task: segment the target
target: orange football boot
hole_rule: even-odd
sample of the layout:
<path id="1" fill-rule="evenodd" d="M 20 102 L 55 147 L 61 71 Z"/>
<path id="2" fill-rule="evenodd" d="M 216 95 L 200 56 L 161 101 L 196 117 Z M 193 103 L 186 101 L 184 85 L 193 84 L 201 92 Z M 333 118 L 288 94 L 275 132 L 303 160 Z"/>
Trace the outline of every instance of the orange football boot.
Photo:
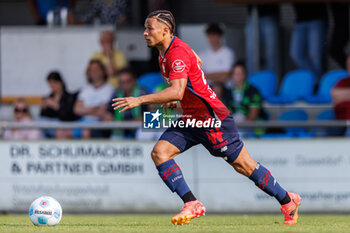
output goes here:
<path id="1" fill-rule="evenodd" d="M 288 193 L 288 196 L 289 194 L 291 200 L 290 202 L 286 204 L 281 206 L 281 211 L 284 215 L 284 219 L 285 219 L 283 224 L 288 225 L 293 225 L 297 223 L 298 215 L 298 208 L 300 205 L 301 198 L 298 194 L 294 193 Z"/>
<path id="2" fill-rule="evenodd" d="M 202 203 L 197 200 L 196 201 L 192 201 L 185 203 L 184 207 L 183 207 L 181 212 L 173 217 L 171 220 L 172 223 L 176 225 L 190 224 L 188 223 L 194 218 L 198 218 L 203 215 L 205 215 L 206 209 Z"/>

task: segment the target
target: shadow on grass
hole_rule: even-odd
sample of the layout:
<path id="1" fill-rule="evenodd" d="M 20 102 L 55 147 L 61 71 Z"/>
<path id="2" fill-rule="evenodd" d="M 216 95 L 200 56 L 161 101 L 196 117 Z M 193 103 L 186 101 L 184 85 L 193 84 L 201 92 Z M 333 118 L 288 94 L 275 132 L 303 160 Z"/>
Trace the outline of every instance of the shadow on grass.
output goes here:
<path id="1" fill-rule="evenodd" d="M 14 227 L 25 226 L 29 226 L 32 224 L 0 224 L 0 228 L 1 226 L 10 227 Z"/>
<path id="2" fill-rule="evenodd" d="M 121 226 L 126 227 L 124 226 L 136 227 L 151 226 L 151 224 L 146 224 L 138 223 L 132 224 L 134 223 L 122 223 L 108 224 L 104 223 L 98 224 L 76 223 L 71 223 L 67 224 L 59 224 L 59 226 L 72 227 L 70 226 L 85 227 L 106 227 Z"/>
<path id="3" fill-rule="evenodd" d="M 145 227 L 150 226 L 150 224 L 134 223 L 121 223 L 109 224 L 103 223 L 99 224 L 77 223 L 71 223 L 67 224 L 59 224 L 59 227 L 82 227 L 111 227 L 115 226 L 132 227 Z M 45 226 L 35 226 L 31 224 L 23 224 L 17 223 L 15 224 L 0 224 L 0 227 L 25 227 L 29 226 L 38 227 L 47 227 Z M 57 227 L 55 226 L 46 226 L 49 227 Z"/>

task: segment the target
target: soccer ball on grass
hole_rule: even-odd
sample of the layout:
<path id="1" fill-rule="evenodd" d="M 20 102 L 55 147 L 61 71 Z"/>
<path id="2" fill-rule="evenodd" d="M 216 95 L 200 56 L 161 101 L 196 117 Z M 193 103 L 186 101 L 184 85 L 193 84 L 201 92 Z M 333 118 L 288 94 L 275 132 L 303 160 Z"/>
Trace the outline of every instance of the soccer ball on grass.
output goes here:
<path id="1" fill-rule="evenodd" d="M 60 221 L 62 216 L 62 210 L 61 206 L 56 199 L 53 198 L 49 196 L 41 196 L 32 202 L 29 209 L 29 216 L 33 224 L 37 226 L 53 226 L 57 225 Z"/>

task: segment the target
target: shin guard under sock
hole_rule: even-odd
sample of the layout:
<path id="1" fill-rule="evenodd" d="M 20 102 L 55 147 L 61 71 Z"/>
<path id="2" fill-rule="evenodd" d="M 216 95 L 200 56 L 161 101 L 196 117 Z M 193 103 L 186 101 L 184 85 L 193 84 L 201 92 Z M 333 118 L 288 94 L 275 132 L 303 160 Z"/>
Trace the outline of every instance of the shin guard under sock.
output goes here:
<path id="1" fill-rule="evenodd" d="M 162 179 L 172 192 L 176 192 L 180 197 L 183 197 L 186 193 L 190 192 L 190 190 L 187 184 L 179 167 L 173 159 L 171 159 L 157 166 L 157 171 L 158 169 L 159 174 Z"/>
<path id="2" fill-rule="evenodd" d="M 263 191 L 271 196 L 275 197 L 280 203 L 285 202 L 287 194 L 287 192 L 281 187 L 277 181 L 271 174 L 269 170 L 268 170 L 263 166 L 259 163 L 258 164 L 253 172 L 249 178 L 250 179 Z"/>

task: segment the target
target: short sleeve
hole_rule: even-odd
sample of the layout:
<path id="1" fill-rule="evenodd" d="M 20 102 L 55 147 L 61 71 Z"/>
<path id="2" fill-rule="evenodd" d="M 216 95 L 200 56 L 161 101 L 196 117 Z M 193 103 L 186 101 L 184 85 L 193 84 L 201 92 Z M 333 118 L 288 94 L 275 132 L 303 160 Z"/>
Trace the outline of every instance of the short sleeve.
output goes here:
<path id="1" fill-rule="evenodd" d="M 183 48 L 176 48 L 172 55 L 168 58 L 167 62 L 167 66 L 169 69 L 169 81 L 176 79 L 180 79 L 182 78 L 187 79 L 188 77 L 188 73 L 190 69 L 191 64 L 190 60 L 191 61 L 189 53 Z"/>

